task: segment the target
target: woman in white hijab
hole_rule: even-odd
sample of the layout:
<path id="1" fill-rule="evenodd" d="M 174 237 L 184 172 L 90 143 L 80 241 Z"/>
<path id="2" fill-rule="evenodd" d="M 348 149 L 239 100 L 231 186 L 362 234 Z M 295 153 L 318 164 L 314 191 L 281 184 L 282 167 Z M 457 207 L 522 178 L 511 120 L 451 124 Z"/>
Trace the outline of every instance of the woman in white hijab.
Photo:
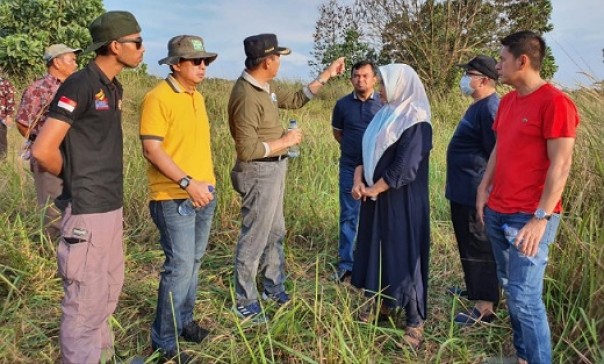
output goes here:
<path id="1" fill-rule="evenodd" d="M 381 83 L 380 95 L 385 105 L 373 118 L 363 137 L 363 160 L 356 169 L 352 196 L 356 199 L 362 199 L 354 263 L 351 281 L 356 287 L 363 288 L 369 300 L 371 310 L 362 310 L 358 318 L 363 321 L 370 321 L 372 315 L 377 308 L 376 301 L 381 302 L 380 315 L 389 314 L 393 309 L 402 308 L 406 315 L 405 342 L 417 349 L 423 341 L 423 326 L 427 311 L 427 291 L 430 238 L 428 186 L 429 155 L 432 145 L 431 113 L 425 90 L 417 74 L 410 66 L 403 64 L 393 64 L 380 67 Z"/>

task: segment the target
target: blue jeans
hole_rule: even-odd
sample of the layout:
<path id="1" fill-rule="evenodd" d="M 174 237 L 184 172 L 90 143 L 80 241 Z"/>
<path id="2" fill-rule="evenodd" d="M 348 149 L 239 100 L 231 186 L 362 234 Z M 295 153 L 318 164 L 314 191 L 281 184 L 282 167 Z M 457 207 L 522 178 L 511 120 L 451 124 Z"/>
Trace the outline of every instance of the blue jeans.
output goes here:
<path id="1" fill-rule="evenodd" d="M 352 271 L 353 263 L 354 246 L 357 230 L 360 206 L 360 201 L 352 199 L 351 191 L 353 186 L 353 182 L 355 166 L 340 163 L 339 168 L 339 202 L 340 206 L 339 225 L 339 259 L 338 268 L 343 270 Z"/>
<path id="2" fill-rule="evenodd" d="M 486 207 L 485 212 L 485 222 L 488 236 L 493 248 L 493 252 L 497 265 L 497 276 L 505 292 L 513 333 L 513 342 L 519 358 L 526 360 L 531 364 L 540 364 L 551 363 L 552 357 L 551 336 L 544 303 L 542 298 L 544 273 L 547 265 L 549 245 L 553 242 L 560 222 L 559 214 L 553 214 L 548 222 L 536 256 L 529 259 L 516 248 L 510 245 L 504 236 L 502 227 L 503 223 L 520 230 L 534 215 L 524 213 L 506 214 L 498 213 Z"/>
<path id="3" fill-rule="evenodd" d="M 213 215 L 216 207 L 216 198 L 192 216 L 181 216 L 177 210 L 178 204 L 185 200 L 150 201 L 149 205 L 151 216 L 160 233 L 160 243 L 165 255 L 165 260 L 161 271 L 156 315 L 152 326 L 151 335 L 152 345 L 154 349 L 160 348 L 166 351 L 175 350 L 177 337 L 182 332 L 182 328 L 193 321 L 193 311 L 195 303 L 200 264 L 208 243 Z"/>
<path id="4" fill-rule="evenodd" d="M 258 301 L 258 294 L 256 286 L 256 278 L 259 269 L 264 275 L 263 284 L 264 290 L 272 295 L 284 292 L 285 268 L 283 241 L 286 233 L 283 212 L 283 202 L 287 160 L 271 162 L 245 162 L 237 161 L 231 173 L 231 178 L 234 189 L 242 196 L 241 211 L 241 230 L 236 248 L 235 267 L 234 276 L 237 305 L 248 305 Z"/>

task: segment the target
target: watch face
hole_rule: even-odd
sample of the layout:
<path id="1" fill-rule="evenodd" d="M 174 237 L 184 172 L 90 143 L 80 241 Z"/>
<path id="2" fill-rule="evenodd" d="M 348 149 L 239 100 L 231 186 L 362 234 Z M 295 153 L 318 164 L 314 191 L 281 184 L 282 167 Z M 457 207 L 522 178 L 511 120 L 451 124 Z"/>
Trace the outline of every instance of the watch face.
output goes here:
<path id="1" fill-rule="evenodd" d="M 190 180 L 188 178 L 184 178 L 180 180 L 179 184 L 182 189 L 186 189 L 190 183 Z"/>
<path id="2" fill-rule="evenodd" d="M 538 219 L 544 219 L 546 216 L 546 214 L 544 210 L 542 209 L 537 209 L 534 214 L 534 216 Z"/>

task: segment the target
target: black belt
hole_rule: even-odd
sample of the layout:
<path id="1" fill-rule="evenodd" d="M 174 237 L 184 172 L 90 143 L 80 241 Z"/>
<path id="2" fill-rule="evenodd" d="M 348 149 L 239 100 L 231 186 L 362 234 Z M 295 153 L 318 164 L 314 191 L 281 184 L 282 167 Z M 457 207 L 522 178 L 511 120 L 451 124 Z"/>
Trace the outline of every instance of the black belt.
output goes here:
<path id="1" fill-rule="evenodd" d="M 256 159 L 251 160 L 251 162 L 275 162 L 280 161 L 289 157 L 288 156 L 287 154 L 284 155 L 275 156 L 271 157 L 268 157 Z"/>

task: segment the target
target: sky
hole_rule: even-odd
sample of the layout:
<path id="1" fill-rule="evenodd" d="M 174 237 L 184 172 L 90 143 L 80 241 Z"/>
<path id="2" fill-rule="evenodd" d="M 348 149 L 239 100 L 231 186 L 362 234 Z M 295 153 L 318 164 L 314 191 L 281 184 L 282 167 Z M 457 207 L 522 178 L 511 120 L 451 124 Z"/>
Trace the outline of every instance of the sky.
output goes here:
<path id="1" fill-rule="evenodd" d="M 311 58 L 314 27 L 319 14 L 318 7 L 327 0 L 171 0 L 104 0 L 105 10 L 128 10 L 135 15 L 141 26 L 146 50 L 144 58 L 150 73 L 164 77 L 169 71 L 167 66 L 158 66 L 157 61 L 167 55 L 167 43 L 172 36 L 183 34 L 190 34 L 202 36 L 207 51 L 218 53 L 218 59 L 209 67 L 208 77 L 235 79 L 241 74 L 245 57 L 243 49 L 243 40 L 246 36 L 262 33 L 276 33 L 280 44 L 292 48 L 292 54 L 282 58 L 279 79 L 308 81 L 315 77 L 307 63 Z M 604 32 L 601 25 L 604 20 L 604 0 L 552 0 L 553 8 L 551 20 L 555 30 L 545 35 L 546 42 L 551 47 L 559 68 L 554 77 L 554 82 L 566 88 L 592 84 L 596 80 L 604 80 Z"/>

